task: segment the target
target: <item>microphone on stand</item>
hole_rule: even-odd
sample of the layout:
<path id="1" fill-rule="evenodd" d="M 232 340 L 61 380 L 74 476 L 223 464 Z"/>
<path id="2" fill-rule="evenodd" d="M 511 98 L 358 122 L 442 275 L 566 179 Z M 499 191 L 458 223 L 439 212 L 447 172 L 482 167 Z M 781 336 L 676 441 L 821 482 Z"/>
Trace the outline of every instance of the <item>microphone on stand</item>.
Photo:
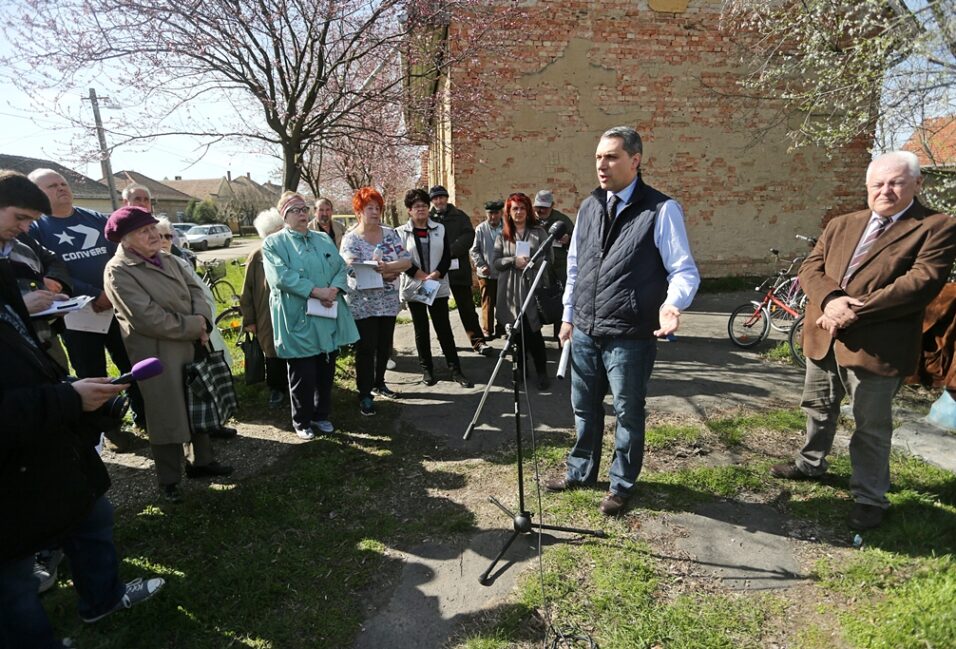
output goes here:
<path id="1" fill-rule="evenodd" d="M 567 233 L 567 225 L 562 221 L 556 221 L 549 229 L 548 236 L 529 261 L 526 268 L 532 268 L 536 261 L 547 252 L 554 240 L 561 238 Z"/>
<path id="2" fill-rule="evenodd" d="M 559 362 L 558 369 L 556 375 L 557 378 L 562 380 L 566 377 L 568 365 L 569 364 L 571 349 L 571 341 L 569 340 L 564 344 Z"/>
<path id="3" fill-rule="evenodd" d="M 155 377 L 164 371 L 164 367 L 161 361 L 157 358 L 151 357 L 138 362 L 131 369 L 131 371 L 111 380 L 110 383 L 115 385 L 130 383 Z"/>

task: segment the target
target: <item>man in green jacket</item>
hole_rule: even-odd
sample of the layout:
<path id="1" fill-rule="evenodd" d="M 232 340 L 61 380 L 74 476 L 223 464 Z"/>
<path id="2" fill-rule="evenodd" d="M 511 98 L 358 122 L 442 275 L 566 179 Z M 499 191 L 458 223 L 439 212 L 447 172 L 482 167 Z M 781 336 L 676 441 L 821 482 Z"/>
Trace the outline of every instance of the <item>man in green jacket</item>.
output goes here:
<path id="1" fill-rule="evenodd" d="M 487 343 L 480 326 L 472 295 L 472 270 L 470 262 L 470 252 L 475 236 L 475 231 L 469 216 L 449 202 L 449 194 L 443 186 L 435 185 L 429 191 L 429 197 L 432 203 L 429 215 L 432 220 L 444 226 L 452 261 L 448 276 L 450 289 L 455 300 L 459 316 L 474 351 L 485 356 L 493 355 L 493 350 Z"/>

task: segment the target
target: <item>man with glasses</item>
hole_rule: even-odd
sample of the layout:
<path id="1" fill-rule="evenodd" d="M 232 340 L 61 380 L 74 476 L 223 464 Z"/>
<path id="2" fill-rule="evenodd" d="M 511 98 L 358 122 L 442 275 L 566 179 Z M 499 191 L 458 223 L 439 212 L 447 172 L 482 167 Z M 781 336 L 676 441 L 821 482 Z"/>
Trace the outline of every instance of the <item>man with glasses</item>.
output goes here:
<path id="1" fill-rule="evenodd" d="M 868 209 L 836 217 L 829 221 L 813 251 L 807 256 L 799 272 L 800 284 L 808 296 L 802 345 L 807 363 L 801 404 L 807 415 L 805 443 L 793 461 L 772 466 L 769 473 L 777 478 L 795 480 L 820 480 L 826 472 L 844 395 L 850 397 L 855 425 L 849 444 L 851 471 L 849 486 L 854 502 L 848 518 L 850 529 L 861 530 L 879 527 L 890 504 L 886 496 L 890 486 L 890 456 L 893 427 L 892 401 L 904 378 L 916 370 L 921 349 L 923 312 L 945 283 L 956 253 L 956 219 L 923 206 L 916 197 L 924 182 L 916 154 L 896 150 L 874 158 L 865 173 Z"/>

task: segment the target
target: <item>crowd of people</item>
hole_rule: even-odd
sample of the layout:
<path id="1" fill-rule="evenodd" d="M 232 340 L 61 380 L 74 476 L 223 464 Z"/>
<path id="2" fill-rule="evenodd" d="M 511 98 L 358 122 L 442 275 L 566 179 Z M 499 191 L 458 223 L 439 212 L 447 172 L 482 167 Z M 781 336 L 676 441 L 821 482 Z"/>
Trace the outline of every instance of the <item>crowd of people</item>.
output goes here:
<path id="1" fill-rule="evenodd" d="M 631 127 L 613 127 L 600 136 L 594 158 L 599 186 L 582 202 L 574 222 L 557 210 L 550 190 L 485 202 L 485 218 L 476 228 L 443 186 L 408 190 L 403 199 L 408 218 L 395 229 L 383 224 L 385 201 L 373 187 L 361 188 L 351 200 L 356 225 L 346 230 L 326 198 L 310 201 L 290 190 L 254 221 L 263 244 L 248 257 L 240 305 L 244 329 L 256 337 L 264 355 L 270 407 L 289 403 L 292 430 L 302 441 L 333 432 L 332 392 L 337 354 L 346 346 L 354 347 L 357 408 L 363 416 L 375 416 L 375 398 L 400 398 L 387 384 L 397 314 L 408 306 L 424 386 L 438 382 L 432 354 L 432 327 L 453 382 L 469 389 L 449 317 L 452 298 L 472 352 L 490 357 L 490 342 L 511 330 L 518 364 L 531 357 L 539 391 L 550 388 L 544 328 L 554 322 L 550 336 L 571 347 L 571 399 L 576 435 L 564 475 L 546 481 L 549 492 L 593 487 L 598 483 L 604 438 L 605 398 L 610 390 L 616 424 L 608 490 L 598 508 L 609 517 L 625 511 L 636 487 L 644 456 L 645 401 L 659 339 L 674 334 L 700 283 L 680 204 L 642 180 L 643 140 Z M 19 533 L 3 535 L 0 559 L 0 647 L 59 647 L 37 596 L 56 568 L 37 559 L 64 552 L 72 563 L 81 619 L 91 622 L 150 598 L 164 585 L 160 578 L 119 582 L 107 473 L 97 451 L 102 434 L 119 437 L 126 392 L 136 424 L 148 437 L 162 498 L 180 502 L 179 480 L 229 476 L 233 468 L 216 461 L 210 436 L 234 437 L 231 427 L 196 434 L 190 427 L 182 382 L 184 367 L 217 347 L 214 300 L 177 244 L 171 223 L 153 216 L 148 188 L 132 185 L 123 192 L 125 205 L 108 216 L 74 206 L 69 183 L 54 170 L 38 169 L 28 176 L 0 170 L 0 389 L 3 510 Z M 922 310 L 941 288 L 956 255 L 955 219 L 926 209 L 914 198 L 922 182 L 915 155 L 896 152 L 877 157 L 867 171 L 868 210 L 833 219 L 799 273 L 808 296 L 804 406 L 808 414 L 807 442 L 794 463 L 776 464 L 770 472 L 781 479 L 816 479 L 826 471 L 841 399 L 850 393 L 857 425 L 850 446 L 854 507 L 849 523 L 862 529 L 879 525 L 888 506 L 891 398 L 917 359 Z M 519 314 L 533 281 L 529 269 L 539 257 L 548 261 L 540 286 L 562 293 L 560 318 L 547 318 L 539 305 Z M 137 384 L 113 385 L 106 377 L 106 352 L 121 371 L 151 356 L 161 359 L 166 372 Z M 92 297 L 83 319 L 66 323 L 43 312 L 72 294 Z M 480 293 L 480 323 L 471 292 L 475 275 Z"/>

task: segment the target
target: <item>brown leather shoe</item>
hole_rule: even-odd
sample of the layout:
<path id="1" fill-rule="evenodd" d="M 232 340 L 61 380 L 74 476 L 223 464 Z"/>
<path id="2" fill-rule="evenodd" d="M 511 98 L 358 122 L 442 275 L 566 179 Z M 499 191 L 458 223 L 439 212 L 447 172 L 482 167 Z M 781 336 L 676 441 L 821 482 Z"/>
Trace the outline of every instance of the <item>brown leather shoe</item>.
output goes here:
<path id="1" fill-rule="evenodd" d="M 769 471 L 770 475 L 776 478 L 795 480 L 813 480 L 818 479 L 818 476 L 813 476 L 808 474 L 803 471 L 793 463 L 783 463 L 772 465 Z"/>
<path id="2" fill-rule="evenodd" d="M 566 477 L 562 477 L 558 478 L 554 478 L 545 482 L 545 489 L 550 492 L 560 492 L 574 489 L 580 487 L 580 483 L 574 482 L 569 482 Z"/>
<path id="3" fill-rule="evenodd" d="M 885 510 L 877 506 L 860 503 L 855 503 L 848 518 L 849 527 L 854 530 L 866 530 L 875 528 L 880 526 L 884 518 Z"/>
<path id="4" fill-rule="evenodd" d="M 609 492 L 600 503 L 599 508 L 601 512 L 607 516 L 615 516 L 621 513 L 627 505 L 627 497 L 611 492 Z"/>

